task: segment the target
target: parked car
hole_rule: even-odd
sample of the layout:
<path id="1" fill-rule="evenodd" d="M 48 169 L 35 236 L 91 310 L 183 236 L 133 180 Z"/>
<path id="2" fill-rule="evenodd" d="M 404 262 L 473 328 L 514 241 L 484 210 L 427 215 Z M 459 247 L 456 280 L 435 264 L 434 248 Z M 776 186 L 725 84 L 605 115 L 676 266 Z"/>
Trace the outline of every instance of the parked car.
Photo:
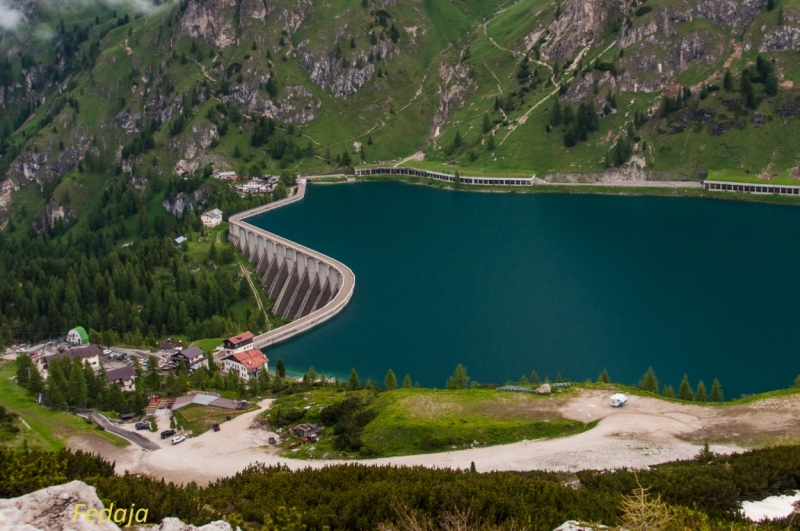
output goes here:
<path id="1" fill-rule="evenodd" d="M 184 436 L 177 436 L 172 439 L 171 443 L 174 445 L 178 444 L 184 441 L 187 438 Z"/>
<path id="2" fill-rule="evenodd" d="M 213 424 L 212 429 L 213 427 L 213 431 L 218 432 L 220 431 L 220 425 L 218 424 Z"/>
<path id="3" fill-rule="evenodd" d="M 146 422 L 142 421 L 144 422 L 137 422 L 135 425 L 136 430 L 140 430 L 144 429 L 149 430 L 150 428 L 150 422 Z"/>
<path id="4" fill-rule="evenodd" d="M 144 366 L 147 366 L 148 364 L 148 360 L 143 360 L 141 364 Z"/>
<path id="5" fill-rule="evenodd" d="M 174 429 L 170 429 L 168 430 L 162 431 L 160 435 L 162 439 L 165 439 L 172 436 L 176 433 Z"/>
<path id="6" fill-rule="evenodd" d="M 132 363 L 136 358 L 136 356 L 132 354 L 131 353 L 128 357 L 128 358 Z"/>
<path id="7" fill-rule="evenodd" d="M 275 445 L 277 442 L 275 438 L 276 437 L 269 437 L 268 441 L 270 445 Z"/>
<path id="8" fill-rule="evenodd" d="M 112 354 L 112 351 L 109 349 L 105 349 L 101 352 L 105 355 L 107 355 L 107 356 Z"/>

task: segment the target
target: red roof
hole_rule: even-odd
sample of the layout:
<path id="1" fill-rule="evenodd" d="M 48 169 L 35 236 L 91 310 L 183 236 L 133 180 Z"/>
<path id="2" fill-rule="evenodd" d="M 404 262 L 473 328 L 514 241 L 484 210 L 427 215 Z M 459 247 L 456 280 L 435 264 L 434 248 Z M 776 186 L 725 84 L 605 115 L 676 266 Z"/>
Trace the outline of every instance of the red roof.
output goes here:
<path id="1" fill-rule="evenodd" d="M 233 344 L 238 344 L 252 339 L 255 336 L 251 332 L 247 331 L 239 335 L 228 338 L 227 341 Z"/>
<path id="2" fill-rule="evenodd" d="M 230 356 L 249 370 L 257 369 L 261 367 L 269 361 L 263 353 L 259 350 L 254 349 L 250 349 L 242 352 L 233 354 Z"/>

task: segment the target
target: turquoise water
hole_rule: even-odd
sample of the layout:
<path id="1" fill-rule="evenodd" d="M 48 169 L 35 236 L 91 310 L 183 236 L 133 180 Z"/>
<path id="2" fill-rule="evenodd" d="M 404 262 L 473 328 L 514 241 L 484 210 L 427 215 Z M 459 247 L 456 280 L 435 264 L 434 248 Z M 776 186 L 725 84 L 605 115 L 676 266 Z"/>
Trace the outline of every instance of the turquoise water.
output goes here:
<path id="1" fill-rule="evenodd" d="M 338 259 L 353 269 L 357 280 L 353 299 L 340 315 L 309 332 L 267 350 L 270 360 L 283 359 L 289 368 L 303 371 L 311 365 L 329 375 L 347 375 L 354 366 L 364 382 L 368 376 L 381 382 L 390 367 L 401 380 L 406 373 L 423 386 L 442 386 L 457 363 L 463 363 L 472 379 L 485 383 L 504 383 L 536 370 L 541 377 L 561 375 L 576 381 L 594 378 L 606 367 L 614 381 L 633 383 L 652 365 L 660 381 L 677 387 L 686 372 L 694 388 L 701 378 L 709 389 L 714 377 L 720 378 L 727 398 L 789 386 L 800 371 L 798 343 L 800 249 L 795 239 L 800 228 L 800 208 L 685 198 L 460 193 L 398 183 L 362 183 L 345 185 L 312 185 L 303 201 L 248 220 L 256 225 Z"/>

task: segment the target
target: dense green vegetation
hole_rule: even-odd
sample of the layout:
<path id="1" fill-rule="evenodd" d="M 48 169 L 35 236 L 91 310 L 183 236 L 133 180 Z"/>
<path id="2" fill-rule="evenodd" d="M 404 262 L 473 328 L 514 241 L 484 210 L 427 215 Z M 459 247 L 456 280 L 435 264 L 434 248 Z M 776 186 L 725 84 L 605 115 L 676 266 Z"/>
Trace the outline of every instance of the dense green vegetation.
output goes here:
<path id="1" fill-rule="evenodd" d="M 98 430 L 95 426 L 72 414 L 63 411 L 63 406 L 51 409 L 38 404 L 33 396 L 22 386 L 17 384 L 14 377 L 18 374 L 16 363 L 0 362 L 0 406 L 4 407 L 8 415 L 14 415 L 12 423 L 19 430 L 7 429 L 1 445 L 5 448 L 58 450 L 64 447 L 67 439 L 74 436 L 96 438 L 100 437 L 119 446 L 126 446 L 128 442 L 107 431 Z"/>
<path id="2" fill-rule="evenodd" d="M 675 529 L 707 530 L 748 528 L 739 513 L 739 502 L 800 488 L 800 446 L 782 446 L 722 457 L 704 450 L 695 459 L 664 464 L 650 470 L 605 472 L 587 471 L 572 474 L 537 472 L 474 473 L 469 471 L 348 465 L 295 471 L 282 467 L 255 466 L 203 488 L 193 484 L 182 486 L 141 476 L 114 476 L 112 466 L 100 458 L 80 452 L 16 452 L 0 448 L 0 497 L 16 496 L 50 485 L 78 478 L 95 486 L 105 505 L 148 507 L 150 522 L 157 522 L 167 516 L 176 516 L 197 525 L 221 517 L 239 523 L 260 524 L 286 507 L 294 507 L 308 529 L 376 529 L 382 524 L 400 523 L 409 516 L 436 520 L 448 513 L 469 511 L 471 518 L 487 527 L 521 525 L 540 530 L 552 529 L 569 518 L 615 526 L 631 520 L 625 503 L 643 487 L 650 498 L 667 502 Z M 785 529 L 788 522 L 762 523 L 763 529 Z M 575 490 L 566 484 L 578 481 L 582 488 Z"/>
<path id="3" fill-rule="evenodd" d="M 164 211 L 159 202 L 166 194 L 191 193 L 201 188 L 209 195 L 209 202 L 232 212 L 251 207 L 264 200 L 260 197 L 242 199 L 226 184 L 198 175 L 188 180 L 175 179 L 164 183 L 164 190 L 158 189 L 158 179 L 150 180 L 144 193 L 120 179 L 111 180 L 82 222 L 68 229 L 61 226 L 40 235 L 29 229 L 0 237 L 0 339 L 7 345 L 16 340 L 34 341 L 61 336 L 72 327 L 80 325 L 103 334 L 93 339 L 102 344 L 154 345 L 156 338 L 178 335 L 193 339 L 231 335 L 248 328 L 255 332 L 266 328 L 263 314 L 258 311 L 249 285 L 241 274 L 232 245 L 212 231 L 219 243 L 212 242 L 197 216 L 191 209 L 178 220 Z M 172 239 L 183 234 L 193 240 L 182 247 L 176 247 Z M 199 255 L 191 249 L 205 239 L 208 254 Z"/>
<path id="4" fill-rule="evenodd" d="M 318 442 L 285 452 L 286 457 L 307 458 L 336 458 L 385 457 L 445 451 L 537 439 L 572 435 L 593 427 L 595 423 L 588 424 L 562 418 L 556 412 L 548 413 L 542 408 L 550 398 L 529 393 L 512 393 L 486 389 L 441 390 L 406 388 L 382 392 L 322 388 L 281 396 L 265 415 L 273 429 L 292 427 L 299 423 L 316 423 L 326 426 Z M 299 439 L 292 437 L 283 443 L 284 450 Z"/>

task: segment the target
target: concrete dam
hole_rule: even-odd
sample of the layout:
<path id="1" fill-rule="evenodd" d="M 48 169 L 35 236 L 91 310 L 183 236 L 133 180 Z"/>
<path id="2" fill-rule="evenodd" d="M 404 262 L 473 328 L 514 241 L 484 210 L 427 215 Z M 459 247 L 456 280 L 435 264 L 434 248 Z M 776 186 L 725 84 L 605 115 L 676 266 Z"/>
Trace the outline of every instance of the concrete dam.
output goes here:
<path id="1" fill-rule="evenodd" d="M 265 289 L 268 298 L 275 300 L 275 305 L 268 311 L 285 319 L 294 319 L 290 323 L 255 337 L 254 348 L 261 348 L 289 338 L 332 317 L 344 308 L 352 296 L 356 278 L 352 271 L 339 261 L 247 223 L 245 219 L 300 200 L 305 196 L 306 180 L 298 179 L 297 191 L 290 197 L 230 216 L 228 238 L 251 262 L 256 264 L 255 272 L 261 276 L 260 283 Z"/>

